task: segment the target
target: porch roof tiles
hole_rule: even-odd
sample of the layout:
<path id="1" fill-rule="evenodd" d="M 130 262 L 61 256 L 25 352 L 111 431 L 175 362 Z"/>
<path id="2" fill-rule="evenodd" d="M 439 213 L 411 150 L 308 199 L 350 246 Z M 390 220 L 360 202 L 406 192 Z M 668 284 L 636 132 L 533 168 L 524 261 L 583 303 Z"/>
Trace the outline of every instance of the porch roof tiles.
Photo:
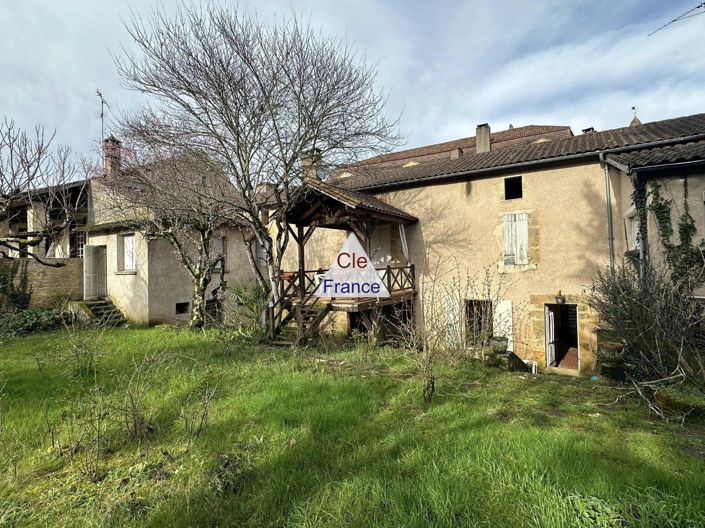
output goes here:
<path id="1" fill-rule="evenodd" d="M 661 147 L 636 150 L 606 156 L 608 160 L 627 172 L 648 167 L 655 167 L 677 163 L 686 163 L 700 161 L 705 162 L 705 140 Z"/>

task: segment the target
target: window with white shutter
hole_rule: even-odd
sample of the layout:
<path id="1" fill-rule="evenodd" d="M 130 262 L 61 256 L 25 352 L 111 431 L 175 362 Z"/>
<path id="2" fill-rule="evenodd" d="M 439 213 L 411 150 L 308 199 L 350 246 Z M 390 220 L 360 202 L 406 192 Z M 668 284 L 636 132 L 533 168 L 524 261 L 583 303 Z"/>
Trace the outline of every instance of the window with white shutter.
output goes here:
<path id="1" fill-rule="evenodd" d="M 119 242 L 118 253 L 119 257 L 118 268 L 121 271 L 136 271 L 135 244 L 135 239 L 134 234 L 129 234 L 127 235 L 123 235 L 119 237 Z"/>
<path id="2" fill-rule="evenodd" d="M 503 257 L 505 265 L 524 265 L 528 264 L 528 213 L 512 213 L 504 215 L 504 252 Z"/>

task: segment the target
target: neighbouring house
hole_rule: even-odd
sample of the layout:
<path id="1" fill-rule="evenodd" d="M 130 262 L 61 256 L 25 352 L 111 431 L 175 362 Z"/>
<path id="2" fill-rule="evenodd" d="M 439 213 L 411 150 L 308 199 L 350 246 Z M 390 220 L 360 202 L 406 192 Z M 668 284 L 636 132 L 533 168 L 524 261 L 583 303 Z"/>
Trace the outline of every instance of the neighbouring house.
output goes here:
<path id="1" fill-rule="evenodd" d="M 682 201 L 682 178 L 689 177 L 689 205 L 698 229 L 698 242 L 705 232 L 705 113 L 643 124 L 636 119 L 627 127 L 602 131 L 586 130 L 577 136 L 566 126 L 525 126 L 492 133 L 488 124 L 479 125 L 474 137 L 387 154 L 360 162 L 322 182 L 311 180 L 312 199 L 292 209 L 291 221 L 300 249 L 286 260 L 292 270 L 289 307 L 303 306 L 298 317 L 305 325 L 320 325 L 326 316 L 349 329 L 370 317 L 379 306 L 364 300 L 357 302 L 331 301 L 325 309 L 313 310 L 315 282 L 330 265 L 347 232 L 354 231 L 366 245 L 393 297 L 382 303 L 401 306 L 411 298 L 424 303 L 419 278 L 426 274 L 443 274 L 443 268 L 457 263 L 463 273 L 480 273 L 486 268 L 505 279 L 508 286 L 501 299 L 477 297 L 459 300 L 447 309 L 464 319 L 466 329 L 483 325 L 508 339 L 509 349 L 525 360 L 566 373 L 592 372 L 598 344 L 594 330 L 598 315 L 587 305 L 596 268 L 607 265 L 639 245 L 632 196 L 636 178 L 658 179 L 677 208 Z M 296 318 L 275 307 L 275 324 L 279 327 Z M 650 219 L 648 239 L 657 236 Z"/>
<path id="2" fill-rule="evenodd" d="M 93 177 L 90 182 L 90 203 L 86 234 L 84 277 L 84 300 L 89 301 L 107 299 L 129 320 L 141 324 L 177 323 L 190 321 L 193 284 L 188 273 L 178 260 L 171 245 L 165 240 L 153 237 L 130 226 L 129 220 L 115 218 L 115 212 L 105 197 L 105 193 L 111 192 L 102 184 L 103 177 L 120 171 L 121 153 L 120 142 L 112 136 L 104 140 L 104 175 Z M 228 282 L 238 279 L 253 280 L 253 275 L 246 255 L 245 244 L 239 228 L 230 227 L 223 230 L 223 236 L 217 239 L 218 249 L 224 256 L 209 287 L 208 296 L 221 284 L 221 279 Z"/>
<path id="3" fill-rule="evenodd" d="M 29 198 L 19 201 L 8 208 L 5 217 L 0 219 L 0 236 L 9 241 L 27 242 L 31 253 L 38 258 L 22 257 L 17 251 L 4 249 L 5 254 L 0 258 L 17 259 L 21 264 L 17 269 L 17 273 L 26 275 L 25 279 L 30 289 L 30 306 L 45 306 L 62 299 L 81 299 L 83 295 L 83 260 L 85 240 L 84 226 L 88 215 L 88 198 L 86 182 L 81 180 L 55 187 L 39 189 Z"/>

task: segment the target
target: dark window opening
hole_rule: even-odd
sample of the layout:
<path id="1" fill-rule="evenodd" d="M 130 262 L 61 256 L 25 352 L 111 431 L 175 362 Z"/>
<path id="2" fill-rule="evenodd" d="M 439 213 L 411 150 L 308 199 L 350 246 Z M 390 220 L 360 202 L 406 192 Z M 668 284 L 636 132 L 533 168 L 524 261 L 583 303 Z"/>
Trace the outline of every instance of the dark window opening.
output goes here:
<path id="1" fill-rule="evenodd" d="M 522 198 L 523 194 L 522 185 L 522 176 L 506 178 L 505 177 L 504 182 L 505 200 L 516 199 Z"/>
<path id="2" fill-rule="evenodd" d="M 493 309 L 491 300 L 465 300 L 465 307 L 466 340 L 469 345 L 482 345 L 487 343 L 493 332 Z"/>
<path id="3" fill-rule="evenodd" d="M 176 314 L 185 314 L 189 313 L 190 302 L 180 302 L 175 304 L 175 308 Z"/>

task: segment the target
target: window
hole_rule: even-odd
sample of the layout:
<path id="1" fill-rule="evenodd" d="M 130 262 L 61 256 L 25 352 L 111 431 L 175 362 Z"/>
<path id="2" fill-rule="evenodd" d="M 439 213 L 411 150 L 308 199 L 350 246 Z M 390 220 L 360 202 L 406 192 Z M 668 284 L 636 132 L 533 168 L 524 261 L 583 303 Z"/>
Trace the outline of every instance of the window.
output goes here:
<path id="1" fill-rule="evenodd" d="M 71 231 L 69 238 L 69 256 L 72 258 L 84 258 L 84 249 L 86 236 L 85 232 Z"/>
<path id="2" fill-rule="evenodd" d="M 626 234 L 628 239 L 627 242 L 628 250 L 639 250 L 639 220 L 633 206 L 626 214 Z"/>
<path id="3" fill-rule="evenodd" d="M 529 263 L 528 256 L 528 213 L 513 213 L 504 215 L 504 250 L 503 257 L 505 265 L 526 265 Z"/>
<path id="4" fill-rule="evenodd" d="M 135 239 L 134 234 L 126 234 L 118 237 L 118 271 L 136 271 L 135 246 Z"/>
<path id="5" fill-rule="evenodd" d="M 226 237 L 215 237 L 210 240 L 210 254 L 212 259 L 222 257 L 222 260 L 216 264 L 215 269 L 219 270 L 224 267 L 223 265 L 226 259 Z"/>
<path id="6" fill-rule="evenodd" d="M 522 198 L 523 194 L 522 187 L 522 176 L 504 178 L 504 184 L 505 200 L 517 199 Z"/>
<path id="7" fill-rule="evenodd" d="M 178 314 L 188 314 L 189 312 L 190 303 L 188 302 L 180 302 L 175 304 L 175 313 Z"/>
<path id="8" fill-rule="evenodd" d="M 481 345 L 486 343 L 493 334 L 493 312 L 492 301 L 488 300 L 465 300 L 465 319 L 466 341 L 468 345 Z"/>

